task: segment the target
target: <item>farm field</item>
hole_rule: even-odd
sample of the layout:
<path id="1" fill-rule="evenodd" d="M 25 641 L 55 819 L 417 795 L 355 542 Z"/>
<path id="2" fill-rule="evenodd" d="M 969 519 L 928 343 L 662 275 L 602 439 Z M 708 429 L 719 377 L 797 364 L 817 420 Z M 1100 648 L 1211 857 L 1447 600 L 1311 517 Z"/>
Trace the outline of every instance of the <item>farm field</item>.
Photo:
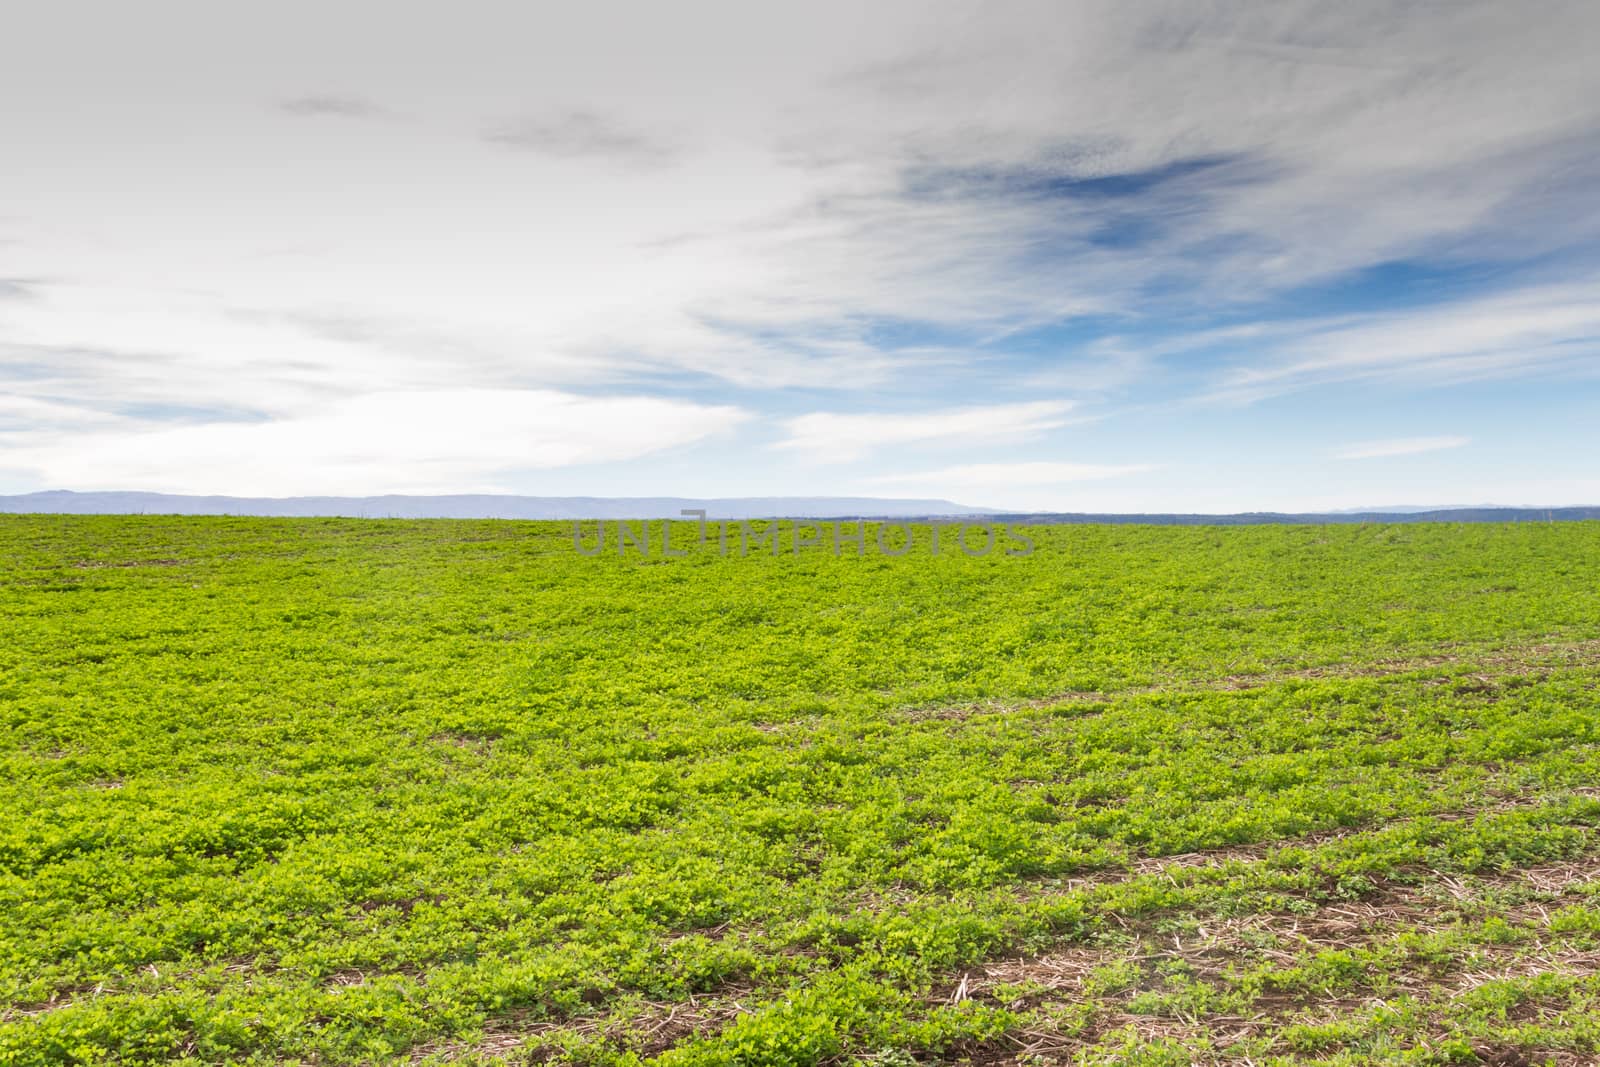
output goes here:
<path id="1" fill-rule="evenodd" d="M 1030 528 L 1031 556 L 933 554 L 929 529 L 903 557 L 817 547 L 740 557 L 674 524 L 685 558 L 576 552 L 569 523 L 0 516 L 0 1064 L 760 1064 L 1071 1063 L 1586 1064 L 1600 1057 L 1600 524 Z"/>

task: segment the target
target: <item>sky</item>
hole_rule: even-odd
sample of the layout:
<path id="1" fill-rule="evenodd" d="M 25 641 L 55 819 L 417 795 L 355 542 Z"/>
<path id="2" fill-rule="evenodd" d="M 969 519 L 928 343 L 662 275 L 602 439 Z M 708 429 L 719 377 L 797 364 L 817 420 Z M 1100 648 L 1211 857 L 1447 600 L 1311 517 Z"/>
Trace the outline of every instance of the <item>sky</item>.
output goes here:
<path id="1" fill-rule="evenodd" d="M 62 3 L 11 6 L 0 42 L 0 493 L 69 489 L 256 495 L 496 492 L 538 495 L 939 497 L 981 507 L 1072 511 L 1316 510 L 1404 504 L 1600 505 L 1600 5 L 1585 1 L 1230 2 L 516 3 Z"/>

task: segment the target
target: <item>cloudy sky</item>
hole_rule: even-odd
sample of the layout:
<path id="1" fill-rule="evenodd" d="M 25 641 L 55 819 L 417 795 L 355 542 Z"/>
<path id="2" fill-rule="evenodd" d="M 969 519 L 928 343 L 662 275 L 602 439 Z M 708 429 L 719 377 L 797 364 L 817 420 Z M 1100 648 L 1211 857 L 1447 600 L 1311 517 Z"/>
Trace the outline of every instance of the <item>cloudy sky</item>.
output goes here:
<path id="1" fill-rule="evenodd" d="M 1201 3 L 475 3 L 76 4 L 15 6 L 0 37 L 0 493 L 63 488 L 248 494 L 506 492 L 538 495 L 935 495 L 984 506 L 1078 510 L 1226 510 L 1449 503 L 1600 504 L 1600 4 L 1581 2 Z"/>

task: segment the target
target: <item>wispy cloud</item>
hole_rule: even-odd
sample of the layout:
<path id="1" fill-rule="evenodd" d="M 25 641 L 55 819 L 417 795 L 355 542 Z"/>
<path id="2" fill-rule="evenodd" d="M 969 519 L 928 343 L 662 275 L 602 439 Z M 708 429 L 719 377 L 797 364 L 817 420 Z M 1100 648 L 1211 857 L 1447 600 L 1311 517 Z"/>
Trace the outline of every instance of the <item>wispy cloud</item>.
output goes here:
<path id="1" fill-rule="evenodd" d="M 1403 311 L 1334 318 L 1259 323 L 1251 339 L 1231 330 L 1233 336 L 1258 342 L 1255 354 L 1242 359 L 1248 364 L 1229 373 L 1209 395 L 1211 399 L 1248 401 L 1341 381 L 1400 377 L 1427 383 L 1462 382 L 1593 361 L 1600 355 L 1600 305 L 1593 296 L 1600 277 L 1582 282 L 1533 286 Z"/>
<path id="2" fill-rule="evenodd" d="M 492 128 L 483 137 L 489 142 L 517 150 L 559 159 L 603 159 L 638 167 L 653 168 L 671 163 L 681 154 L 682 146 L 645 131 L 632 128 L 617 120 L 592 112 L 579 110 L 552 117 L 533 117 L 520 119 Z"/>
<path id="3" fill-rule="evenodd" d="M 1336 452 L 1334 457 L 1341 460 L 1359 460 L 1394 457 L 1452 449 L 1469 445 L 1470 438 L 1462 436 L 1433 436 L 1370 441 L 1351 445 Z"/>
<path id="4" fill-rule="evenodd" d="M 749 418 L 740 408 L 640 396 L 595 397 L 546 390 L 462 390 L 384 392 L 337 401 L 307 413 L 261 421 L 200 423 L 173 427 L 130 419 L 111 421 L 93 413 L 0 406 L 0 416 L 47 415 L 56 429 L 7 434 L 0 467 L 25 473 L 42 484 L 61 487 L 271 495 L 397 492 L 504 491 L 508 473 L 628 460 L 704 440 L 729 430 Z"/>
<path id="5" fill-rule="evenodd" d="M 1036 461 L 1016 463 L 990 463 L 958 465 L 935 470 L 885 476 L 871 480 L 873 484 L 915 486 L 958 486 L 964 491 L 1021 487 L 1047 487 L 1068 483 L 1115 479 L 1144 473 L 1157 469 L 1155 465 L 1143 464 L 1108 465 L 1053 461 Z"/>
<path id="6" fill-rule="evenodd" d="M 1023 442 L 1065 425 L 1072 405 L 1064 401 L 1041 401 L 1027 403 L 959 408 L 911 414 L 893 413 L 812 413 L 785 421 L 787 436 L 773 447 L 804 453 L 807 458 L 823 462 L 853 461 L 884 447 L 938 442 L 959 447 Z"/>
<path id="7" fill-rule="evenodd" d="M 10 445 L 27 442 L 32 435 L 77 432 L 116 424 L 118 420 L 111 414 L 80 406 L 61 402 L 0 393 L 0 441 Z"/>
<path id="8" fill-rule="evenodd" d="M 312 94 L 278 101 L 277 107 L 281 112 L 298 117 L 327 117 L 351 119 L 368 119 L 389 117 L 390 111 L 360 96 L 333 94 Z"/>
<path id="9" fill-rule="evenodd" d="M 1136 490 L 1140 477 L 1158 469 L 1154 464 L 1109 464 L 1051 460 L 969 463 L 934 469 L 885 475 L 865 480 L 862 484 L 876 492 L 935 496 L 975 506 L 1013 511 L 1087 511 L 1108 510 L 1097 504 L 1107 494 Z"/>
<path id="10" fill-rule="evenodd" d="M 40 279 L 34 278 L 0 277 L 0 301 L 9 300 L 26 300 L 38 298 L 44 284 Z"/>

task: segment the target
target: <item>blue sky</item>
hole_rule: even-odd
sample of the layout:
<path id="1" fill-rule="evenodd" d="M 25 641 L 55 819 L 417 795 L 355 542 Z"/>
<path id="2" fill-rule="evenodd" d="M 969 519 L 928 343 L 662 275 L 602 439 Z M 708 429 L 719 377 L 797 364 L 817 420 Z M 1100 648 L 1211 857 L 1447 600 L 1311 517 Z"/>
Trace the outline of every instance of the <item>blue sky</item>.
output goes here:
<path id="1" fill-rule="evenodd" d="M 1303 510 L 1393 504 L 1600 504 L 1600 78 L 1591 59 L 1600 13 L 1594 4 L 1417 4 L 964 3 L 595 5 L 279 5 L 249 13 L 161 0 L 134 11 L 68 3 L 27 11 L 0 51 L 0 489 L 127 489 L 252 495 L 497 492 L 561 495 L 932 495 L 986 507 L 1099 511 Z"/>

